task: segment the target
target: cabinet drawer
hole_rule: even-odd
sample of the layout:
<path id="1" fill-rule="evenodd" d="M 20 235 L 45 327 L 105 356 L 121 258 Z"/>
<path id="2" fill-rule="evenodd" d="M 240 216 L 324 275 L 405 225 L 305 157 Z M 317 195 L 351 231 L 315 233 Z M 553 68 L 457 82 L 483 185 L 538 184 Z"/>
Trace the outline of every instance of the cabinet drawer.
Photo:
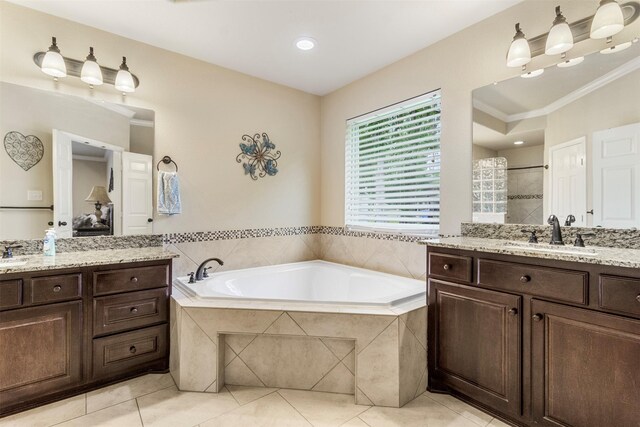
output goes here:
<path id="1" fill-rule="evenodd" d="M 12 308 L 22 305 L 22 280 L 18 279 L 12 280 L 0 281 L 0 310 Z"/>
<path id="2" fill-rule="evenodd" d="M 168 265 L 129 268 L 105 271 L 98 271 L 93 273 L 93 291 L 95 296 L 146 289 L 164 287 L 168 286 L 169 280 L 169 269 Z"/>
<path id="3" fill-rule="evenodd" d="M 599 285 L 599 307 L 603 309 L 636 316 L 640 316 L 640 279 L 601 275 Z"/>
<path id="4" fill-rule="evenodd" d="M 552 268 L 541 267 L 522 264 L 480 259 L 478 263 L 478 284 L 495 288 L 549 298 L 557 300 L 580 304 L 588 304 L 588 273 L 584 272 Z"/>
<path id="5" fill-rule="evenodd" d="M 112 376 L 125 371 L 132 371 L 146 364 L 163 358 L 167 356 L 167 324 L 161 325 L 93 340 L 93 378 L 100 378 Z"/>
<path id="6" fill-rule="evenodd" d="M 73 274 L 41 277 L 35 277 L 30 280 L 31 302 L 35 304 L 75 299 L 82 297 L 82 275 L 79 273 Z"/>
<path id="7" fill-rule="evenodd" d="M 466 282 L 468 283 L 472 281 L 472 258 L 468 257 L 445 254 L 437 253 L 429 253 L 429 258 L 428 263 L 430 276 Z"/>
<path id="8" fill-rule="evenodd" d="M 149 325 L 167 320 L 168 294 L 168 288 L 161 288 L 152 290 L 95 298 L 93 305 L 94 319 L 93 332 L 94 336 L 117 332 Z"/>

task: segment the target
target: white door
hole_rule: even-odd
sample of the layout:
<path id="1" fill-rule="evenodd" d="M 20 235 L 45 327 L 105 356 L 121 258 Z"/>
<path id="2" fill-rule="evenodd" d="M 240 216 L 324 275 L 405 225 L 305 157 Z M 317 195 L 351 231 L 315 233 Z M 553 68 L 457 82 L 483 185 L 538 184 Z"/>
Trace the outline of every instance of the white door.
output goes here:
<path id="1" fill-rule="evenodd" d="M 621 228 L 640 227 L 640 123 L 594 132 L 593 137 L 593 200 L 594 226 Z"/>
<path id="2" fill-rule="evenodd" d="M 153 213 L 152 200 L 152 156 L 127 152 L 123 152 L 122 155 L 122 231 L 124 235 L 151 234 Z"/>
<path id="3" fill-rule="evenodd" d="M 576 219 L 574 226 L 587 226 L 587 187 L 586 164 L 586 141 L 585 136 L 565 143 L 553 146 L 549 150 L 550 182 L 550 213 L 556 215 L 562 222 L 569 215 L 574 215 Z"/>
<path id="4" fill-rule="evenodd" d="M 53 147 L 52 152 L 53 182 L 53 196 L 54 210 L 53 219 L 57 237 L 63 238 L 72 236 L 73 205 L 72 196 L 72 172 L 73 168 L 72 159 L 72 143 L 71 139 L 68 135 L 61 131 L 53 129 L 52 134 Z"/>

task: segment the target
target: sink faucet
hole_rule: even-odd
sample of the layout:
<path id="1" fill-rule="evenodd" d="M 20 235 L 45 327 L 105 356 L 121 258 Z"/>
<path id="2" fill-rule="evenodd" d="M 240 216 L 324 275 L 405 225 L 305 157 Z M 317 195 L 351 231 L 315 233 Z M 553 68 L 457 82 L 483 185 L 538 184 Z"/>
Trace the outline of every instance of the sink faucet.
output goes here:
<path id="1" fill-rule="evenodd" d="M 567 226 L 571 226 L 576 220 L 575 216 L 571 214 L 569 214 L 566 219 L 564 225 Z"/>
<path id="2" fill-rule="evenodd" d="M 16 249 L 22 248 L 22 246 L 20 245 L 13 246 L 9 245 L 10 246 L 6 246 L 4 251 L 2 253 L 2 258 L 4 259 L 9 258 L 13 258 L 13 250 Z"/>
<path id="3" fill-rule="evenodd" d="M 564 245 L 561 230 L 560 224 L 558 218 L 553 214 L 547 219 L 548 224 L 552 226 L 552 235 L 550 243 L 552 245 Z"/>
<path id="4" fill-rule="evenodd" d="M 205 268 L 207 263 L 211 261 L 216 261 L 220 266 L 224 265 L 224 262 L 218 258 L 213 257 L 215 258 L 211 258 L 207 259 L 200 264 L 197 269 L 195 275 L 195 281 L 199 281 L 204 279 L 207 268 Z"/>

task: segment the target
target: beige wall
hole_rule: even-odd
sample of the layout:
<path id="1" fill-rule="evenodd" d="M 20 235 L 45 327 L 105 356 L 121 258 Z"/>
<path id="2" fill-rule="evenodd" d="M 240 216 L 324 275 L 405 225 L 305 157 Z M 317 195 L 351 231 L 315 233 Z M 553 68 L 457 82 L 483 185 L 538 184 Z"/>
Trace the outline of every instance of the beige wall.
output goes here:
<path id="1" fill-rule="evenodd" d="M 73 190 L 73 216 L 75 217 L 84 213 L 92 213 L 95 211 L 94 204 L 86 201 L 85 200 L 92 190 L 93 186 L 103 186 L 108 188 L 107 173 L 107 169 L 106 162 L 102 162 L 73 159 L 73 182 L 72 186 Z"/>
<path id="2" fill-rule="evenodd" d="M 472 159 L 475 160 L 480 160 L 486 158 L 498 157 L 496 156 L 498 155 L 497 151 L 475 144 L 474 144 L 472 148 Z"/>
<path id="3" fill-rule="evenodd" d="M 507 158 L 507 164 L 509 168 L 516 167 L 523 167 L 543 165 L 544 157 L 544 145 L 536 145 L 538 146 L 525 147 L 527 146 L 502 150 L 498 150 L 498 156 Z"/>
<path id="4" fill-rule="evenodd" d="M 319 131 L 320 99 L 316 96 L 268 82 L 89 27 L 0 1 L 0 80 L 8 82 L 63 93 L 96 98 L 155 110 L 155 162 L 163 155 L 170 155 L 180 166 L 182 192 L 183 214 L 170 217 L 158 217 L 154 223 L 154 232 L 170 232 L 238 228 L 253 228 L 319 224 L 320 198 Z M 32 55 L 49 47 L 51 35 L 56 35 L 63 55 L 80 59 L 86 56 L 87 46 L 94 46 L 99 63 L 116 68 L 123 55 L 127 56 L 130 69 L 142 80 L 138 90 L 124 98 L 109 84 L 92 91 L 77 78 L 69 77 L 56 84 L 33 64 Z M 235 160 L 243 133 L 267 132 L 282 154 L 278 175 L 254 181 L 244 175 L 242 167 Z"/>
<path id="5" fill-rule="evenodd" d="M 322 224 L 329 226 L 344 226 L 344 144 L 346 119 L 437 88 L 442 88 L 442 130 L 441 233 L 459 233 L 460 222 L 471 220 L 471 174 L 472 146 L 471 142 L 472 114 L 471 91 L 476 88 L 518 75 L 520 70 L 506 68 L 505 56 L 514 32 L 514 23 L 520 22 L 527 36 L 531 37 L 547 32 L 551 24 L 554 6 L 558 4 L 571 22 L 593 14 L 598 4 L 597 0 L 575 1 L 540 1 L 528 0 L 481 22 L 322 98 L 322 187 L 321 192 Z M 578 44 L 571 53 L 576 55 L 597 50 L 603 43 L 589 40 Z M 532 60 L 530 70 L 551 64 L 559 59 L 543 55 Z M 617 38 L 630 38 L 638 32 L 640 20 L 628 27 Z"/>
<path id="6" fill-rule="evenodd" d="M 586 137 L 587 171 L 587 209 L 592 209 L 593 198 L 592 167 L 592 138 L 593 132 L 640 122 L 640 70 L 637 70 L 583 97 L 552 113 L 547 116 L 547 126 L 545 130 L 545 141 L 544 162 L 548 163 L 550 147 L 573 140 L 580 137 Z M 551 207 L 549 198 L 545 198 L 544 210 L 546 216 L 550 214 Z M 545 176 L 545 194 L 547 194 L 550 184 L 547 173 Z M 587 219 L 589 227 L 593 218 L 588 214 Z"/>

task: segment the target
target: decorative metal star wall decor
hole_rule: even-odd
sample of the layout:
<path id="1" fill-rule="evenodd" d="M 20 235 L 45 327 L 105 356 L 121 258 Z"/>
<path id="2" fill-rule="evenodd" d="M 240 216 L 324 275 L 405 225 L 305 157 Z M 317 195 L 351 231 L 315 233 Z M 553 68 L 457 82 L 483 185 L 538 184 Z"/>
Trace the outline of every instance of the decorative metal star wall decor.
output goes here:
<path id="1" fill-rule="evenodd" d="M 272 176 L 276 175 L 278 171 L 277 167 L 278 165 L 277 161 L 281 155 L 281 151 L 275 151 L 275 144 L 271 141 L 266 133 L 257 133 L 252 137 L 246 134 L 242 136 L 243 143 L 239 144 L 241 152 L 236 158 L 237 162 L 242 164 L 246 175 L 250 175 L 253 180 L 267 176 Z"/>

